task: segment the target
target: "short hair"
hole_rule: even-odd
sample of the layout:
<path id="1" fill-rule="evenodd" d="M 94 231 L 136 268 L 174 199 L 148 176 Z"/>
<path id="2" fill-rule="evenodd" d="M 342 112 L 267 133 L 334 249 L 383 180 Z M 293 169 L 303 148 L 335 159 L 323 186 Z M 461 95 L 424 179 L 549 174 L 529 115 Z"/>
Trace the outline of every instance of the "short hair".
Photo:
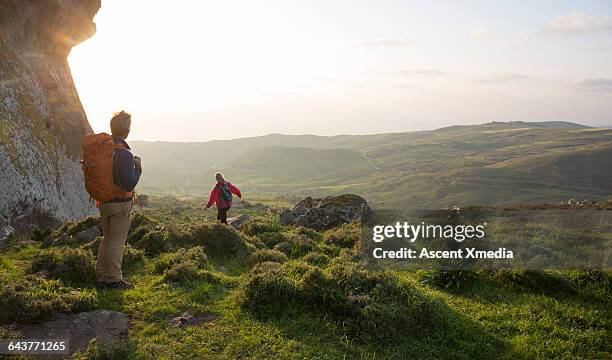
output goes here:
<path id="1" fill-rule="evenodd" d="M 220 182 L 220 181 L 224 181 L 225 180 L 222 174 L 223 173 L 218 172 L 214 174 L 216 175 L 215 176 L 216 180 Z"/>
<path id="2" fill-rule="evenodd" d="M 114 113 L 111 119 L 110 123 L 111 133 L 118 136 L 126 135 L 130 131 L 131 121 L 131 115 L 125 111 L 121 110 L 120 112 Z"/>

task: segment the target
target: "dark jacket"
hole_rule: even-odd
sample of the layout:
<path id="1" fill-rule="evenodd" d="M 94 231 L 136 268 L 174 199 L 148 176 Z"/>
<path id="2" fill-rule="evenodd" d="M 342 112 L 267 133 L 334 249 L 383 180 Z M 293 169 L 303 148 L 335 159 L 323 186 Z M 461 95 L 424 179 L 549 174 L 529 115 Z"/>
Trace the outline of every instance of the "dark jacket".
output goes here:
<path id="1" fill-rule="evenodd" d="M 113 164 L 113 175 L 115 184 L 119 186 L 124 190 L 130 193 L 136 187 L 142 172 L 141 167 L 135 165 L 134 161 L 134 157 L 129 146 L 125 141 L 125 140 L 115 136 L 113 136 L 115 143 L 124 145 L 127 149 L 115 149 L 115 156 Z"/>

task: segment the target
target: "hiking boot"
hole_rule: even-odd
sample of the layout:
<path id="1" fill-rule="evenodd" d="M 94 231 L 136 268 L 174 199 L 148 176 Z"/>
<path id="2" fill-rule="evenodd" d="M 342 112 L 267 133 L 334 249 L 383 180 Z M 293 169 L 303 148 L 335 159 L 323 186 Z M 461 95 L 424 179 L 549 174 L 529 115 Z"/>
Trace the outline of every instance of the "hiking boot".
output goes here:
<path id="1" fill-rule="evenodd" d="M 105 283 L 105 288 L 112 289 L 121 289 L 125 290 L 134 289 L 134 285 L 122 280 L 119 281 L 110 283 Z"/>
<path id="2" fill-rule="evenodd" d="M 96 288 L 101 289 L 105 289 L 107 287 L 107 283 L 99 281 L 96 284 Z"/>

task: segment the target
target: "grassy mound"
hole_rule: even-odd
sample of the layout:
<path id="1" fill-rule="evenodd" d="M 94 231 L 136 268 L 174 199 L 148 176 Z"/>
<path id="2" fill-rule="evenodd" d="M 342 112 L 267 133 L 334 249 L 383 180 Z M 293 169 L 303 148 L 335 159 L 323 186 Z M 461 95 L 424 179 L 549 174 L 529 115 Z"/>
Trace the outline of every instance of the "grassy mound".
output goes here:
<path id="1" fill-rule="evenodd" d="M 168 240 L 175 249 L 179 247 L 202 246 L 208 256 L 215 257 L 226 258 L 231 257 L 244 258 L 254 251 L 255 247 L 251 244 L 246 242 L 239 232 L 233 228 L 217 222 L 203 222 L 201 223 L 180 225 L 172 229 L 168 235 Z"/>
<path id="2" fill-rule="evenodd" d="M 154 266 L 154 271 L 158 273 L 162 273 L 176 264 L 182 263 L 193 262 L 197 267 L 210 269 L 208 258 L 204 252 L 204 247 L 198 246 L 187 249 L 183 248 L 178 249 L 176 252 L 161 254 L 156 260 Z"/>
<path id="3" fill-rule="evenodd" d="M 130 272 L 136 269 L 144 266 L 145 258 L 145 254 L 143 250 L 137 249 L 129 245 L 125 245 L 124 252 L 122 262 L 122 268 L 124 272 Z"/>
<path id="4" fill-rule="evenodd" d="M 262 249 L 253 253 L 249 258 L 249 264 L 254 265 L 265 262 L 272 262 L 283 263 L 287 261 L 288 259 L 284 253 L 277 250 L 267 249 Z"/>
<path id="5" fill-rule="evenodd" d="M 361 225 L 356 222 L 351 222 L 353 223 L 344 224 L 334 229 L 327 231 L 324 235 L 323 239 L 325 243 L 335 245 L 339 247 L 346 248 L 352 248 L 355 244 L 359 243 L 361 236 Z"/>
<path id="6" fill-rule="evenodd" d="M 189 261 L 173 264 L 171 267 L 164 271 L 162 281 L 168 283 L 173 283 L 186 284 L 193 281 L 199 280 L 203 280 L 210 283 L 221 283 L 221 278 L 210 271 L 201 269 L 194 261 Z"/>
<path id="7" fill-rule="evenodd" d="M 95 280 L 95 268 L 94 257 L 91 251 L 78 248 L 64 248 L 57 248 L 41 251 L 32 258 L 30 268 L 30 273 L 35 273 L 41 271 L 47 271 L 52 278 L 62 280 L 67 284 L 83 286 L 89 286 L 94 284 Z"/>
<path id="8" fill-rule="evenodd" d="M 241 231 L 248 235 L 253 236 L 265 233 L 277 233 L 282 229 L 279 223 L 267 220 L 259 219 L 252 219 L 242 225 L 240 228 Z"/>
<path id="9" fill-rule="evenodd" d="M 136 213 L 132 218 L 130 228 L 128 235 L 127 242 L 137 249 L 142 249 L 147 256 L 154 256 L 162 252 L 167 249 L 167 233 L 164 228 L 160 225 L 158 221 L 148 216 L 141 213 Z"/>
<path id="10" fill-rule="evenodd" d="M 362 341 L 383 340 L 398 340 L 407 335 L 421 334 L 442 325 L 441 311 L 438 304 L 422 295 L 409 285 L 401 282 L 395 276 L 388 273 L 369 271 L 344 258 L 333 262 L 325 270 L 302 262 L 290 262 L 283 264 L 264 262 L 257 265 L 251 270 L 243 287 L 242 305 L 258 316 L 272 316 L 279 315 L 292 305 L 307 308 L 326 317 L 332 317 L 341 331 L 351 338 Z"/>
<path id="11" fill-rule="evenodd" d="M 0 279 L 0 323 L 5 324 L 13 322 L 32 323 L 47 319 L 56 312 L 77 312 L 90 310 L 94 308 L 95 300 L 93 293 L 76 291 L 66 287 L 59 281 L 43 279 L 32 275 L 27 275 L 18 279 Z"/>

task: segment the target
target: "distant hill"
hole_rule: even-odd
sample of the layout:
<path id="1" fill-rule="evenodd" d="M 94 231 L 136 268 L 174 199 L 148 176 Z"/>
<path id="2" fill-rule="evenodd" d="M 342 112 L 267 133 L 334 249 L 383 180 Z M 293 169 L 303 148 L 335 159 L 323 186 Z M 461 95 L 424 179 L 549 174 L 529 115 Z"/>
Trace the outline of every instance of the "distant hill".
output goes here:
<path id="1" fill-rule="evenodd" d="M 565 201 L 571 197 L 606 200 L 612 193 L 612 129 L 596 128 L 565 122 L 493 122 L 480 125 L 451 126 L 437 130 L 387 134 L 326 136 L 277 134 L 231 140 L 184 143 L 156 142 L 134 142 L 132 146 L 135 152 L 143 157 L 146 168 L 141 184 L 148 190 L 184 191 L 200 193 L 210 188 L 212 174 L 219 170 L 248 191 L 275 193 L 279 195 L 323 195 L 350 191 L 364 195 L 374 206 L 433 207 L 458 204 L 485 204 Z"/>

